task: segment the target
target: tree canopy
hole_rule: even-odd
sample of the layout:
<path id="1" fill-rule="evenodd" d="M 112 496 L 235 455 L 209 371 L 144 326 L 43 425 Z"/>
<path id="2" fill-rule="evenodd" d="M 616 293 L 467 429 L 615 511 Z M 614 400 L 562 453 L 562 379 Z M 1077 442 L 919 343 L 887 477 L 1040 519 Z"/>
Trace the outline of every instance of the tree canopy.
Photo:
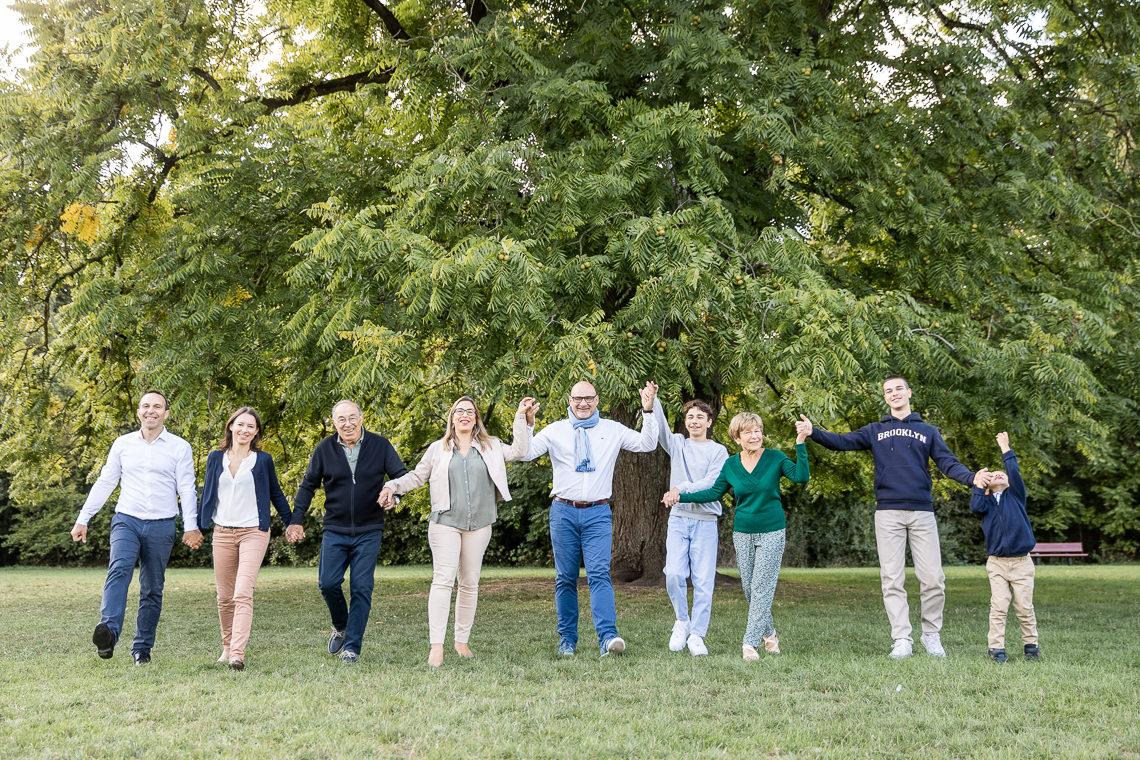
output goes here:
<path id="1" fill-rule="evenodd" d="M 878 381 L 899 371 L 916 387 L 914 407 L 943 428 L 954 451 L 972 466 L 1000 463 L 992 435 L 1007 428 L 1026 470 L 1038 536 L 1082 536 L 1104 556 L 1135 556 L 1140 535 L 1137 399 L 1138 314 L 1140 10 L 1108 0 L 768 0 L 764 2 L 381 0 L 97 0 L 17 2 L 35 46 L 28 65 L 0 85 L 0 187 L 4 267 L 0 287 L 0 465 L 7 488 L 4 544 L 24 561 L 81 559 L 94 548 L 68 546 L 66 530 L 113 436 L 131 426 L 136 395 L 147 386 L 164 387 L 175 402 L 171 425 L 203 454 L 231 408 L 248 403 L 263 411 L 270 447 L 294 484 L 334 400 L 354 396 L 408 459 L 439 434 L 448 402 L 467 391 L 489 407 L 501 433 L 519 395 L 541 396 L 547 421 L 558 417 L 571 382 L 588 377 L 616 414 L 636 403 L 636 386 L 656 378 L 667 405 L 698 394 L 731 411 L 756 408 L 776 441 L 789 442 L 799 412 L 835 429 L 851 429 L 882 413 Z M 807 521 L 842 503 L 841 520 L 866 522 L 869 461 L 820 455 L 802 509 Z M 830 561 L 841 547 L 818 545 L 807 559 Z M 939 482 L 940 499 L 962 498 L 957 486 Z"/>

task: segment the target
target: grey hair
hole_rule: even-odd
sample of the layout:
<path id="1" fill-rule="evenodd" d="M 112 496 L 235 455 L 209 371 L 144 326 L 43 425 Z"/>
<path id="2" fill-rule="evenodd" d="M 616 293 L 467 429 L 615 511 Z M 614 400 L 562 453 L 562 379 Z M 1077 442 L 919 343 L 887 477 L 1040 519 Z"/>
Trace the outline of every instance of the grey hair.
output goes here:
<path id="1" fill-rule="evenodd" d="M 351 399 L 342 399 L 333 404 L 330 410 L 330 417 L 335 418 L 335 409 L 342 404 L 352 404 L 360 415 L 363 414 L 362 410 L 358 403 Z"/>

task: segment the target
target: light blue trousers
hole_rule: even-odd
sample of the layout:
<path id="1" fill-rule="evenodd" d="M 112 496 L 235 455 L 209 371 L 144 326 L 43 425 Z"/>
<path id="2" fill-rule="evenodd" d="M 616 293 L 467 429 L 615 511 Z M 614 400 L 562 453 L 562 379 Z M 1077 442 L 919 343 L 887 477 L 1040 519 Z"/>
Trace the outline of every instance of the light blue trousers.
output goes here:
<path id="1" fill-rule="evenodd" d="M 669 517 L 666 544 L 666 560 L 664 569 L 667 592 L 675 612 L 676 620 L 690 622 L 690 633 L 705 638 L 711 614 L 718 548 L 718 525 L 716 520 L 699 520 L 674 515 Z M 689 612 L 687 581 L 691 578 L 693 588 L 692 613 Z"/>

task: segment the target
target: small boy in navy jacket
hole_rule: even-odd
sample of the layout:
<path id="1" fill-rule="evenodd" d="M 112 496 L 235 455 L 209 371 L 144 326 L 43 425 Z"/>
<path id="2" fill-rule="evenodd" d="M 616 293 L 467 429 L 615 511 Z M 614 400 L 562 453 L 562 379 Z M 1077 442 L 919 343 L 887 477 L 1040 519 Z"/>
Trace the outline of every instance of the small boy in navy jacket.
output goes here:
<path id="1" fill-rule="evenodd" d="M 991 659 L 999 663 L 1006 662 L 1005 641 L 1006 619 L 1011 598 L 1020 624 L 1026 660 L 1037 660 L 1040 654 L 1033 598 L 1035 568 L 1029 553 L 1036 543 L 1026 509 L 1026 489 L 1020 473 L 1017 457 L 1010 447 L 1008 432 L 1001 432 L 996 437 L 1006 468 L 1005 472 L 998 470 L 989 472 L 987 489 L 973 488 L 970 509 L 981 516 L 988 557 L 986 566 L 991 587 L 988 652 Z"/>

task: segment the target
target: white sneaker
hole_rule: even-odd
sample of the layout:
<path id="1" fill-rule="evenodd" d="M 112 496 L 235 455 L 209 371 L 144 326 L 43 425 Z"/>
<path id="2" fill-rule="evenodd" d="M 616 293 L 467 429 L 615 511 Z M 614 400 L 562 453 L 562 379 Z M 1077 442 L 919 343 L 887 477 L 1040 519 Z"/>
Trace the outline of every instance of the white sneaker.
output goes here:
<path id="1" fill-rule="evenodd" d="M 946 657 L 946 653 L 940 641 L 940 637 L 939 633 L 933 633 L 931 634 L 923 634 L 921 637 L 921 642 L 929 655 L 935 657 Z"/>
<path id="2" fill-rule="evenodd" d="M 708 651 L 702 637 L 696 634 L 690 634 L 687 639 L 687 648 L 692 656 L 706 656 Z"/>
<path id="3" fill-rule="evenodd" d="M 602 655 L 604 657 L 610 655 L 620 655 L 626 650 L 626 644 L 621 637 L 616 636 L 606 641 Z"/>
<path id="4" fill-rule="evenodd" d="M 744 644 L 742 647 L 742 656 L 745 661 L 758 661 L 760 658 L 758 651 L 750 645 Z"/>
<path id="5" fill-rule="evenodd" d="M 686 640 L 689 635 L 690 629 L 690 624 L 686 621 L 676 620 L 673 626 L 669 642 L 669 649 L 673 652 L 680 652 L 685 648 Z"/>
<path id="6" fill-rule="evenodd" d="M 912 641 L 908 638 L 901 638 L 895 640 L 889 656 L 893 659 L 902 659 L 910 657 L 913 652 L 913 648 Z"/>

